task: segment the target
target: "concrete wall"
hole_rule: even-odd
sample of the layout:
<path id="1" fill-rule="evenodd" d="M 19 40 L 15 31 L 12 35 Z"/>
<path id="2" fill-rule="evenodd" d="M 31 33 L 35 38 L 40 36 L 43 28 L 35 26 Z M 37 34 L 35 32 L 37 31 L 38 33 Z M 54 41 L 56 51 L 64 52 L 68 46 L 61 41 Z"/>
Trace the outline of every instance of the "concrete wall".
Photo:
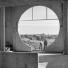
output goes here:
<path id="1" fill-rule="evenodd" d="M 0 68 L 38 68 L 38 58 L 36 57 L 38 57 L 36 53 L 31 54 L 33 53 L 7 53 L 3 52 L 1 53 L 0 54 Z"/>
<path id="2" fill-rule="evenodd" d="M 0 9 L 0 51 L 4 51 L 5 41 L 5 11 L 3 10 L 5 10 L 2 6 Z"/>
<path id="3" fill-rule="evenodd" d="M 39 59 L 39 63 L 48 62 L 48 64 L 46 68 L 68 68 L 68 56 L 66 55 L 62 56 L 64 55 L 47 55 L 43 56 L 40 56 Z"/>
<path id="4" fill-rule="evenodd" d="M 55 42 L 53 42 L 50 46 L 46 48 L 46 52 L 51 52 L 49 53 L 53 52 L 51 53 L 55 52 L 59 52 L 57 53 L 62 52 L 63 52 L 64 48 L 64 42 L 63 31 L 63 27 L 62 29 L 61 27 L 60 32 L 58 36 L 55 40 Z"/>
<path id="5" fill-rule="evenodd" d="M 52 9 L 52 10 L 55 11 L 56 14 L 57 14 L 60 22 L 60 25 L 62 25 L 62 11 L 61 11 L 61 4 L 60 1 L 45 1 L 44 0 L 42 1 L 40 0 L 40 1 L 36 1 L 34 2 L 34 0 L 33 0 L 27 3 L 27 4 L 22 3 L 22 6 L 15 6 L 15 7 L 6 7 L 6 10 L 5 11 L 6 11 L 6 29 L 5 30 L 6 30 L 6 42 L 10 42 L 12 45 L 15 46 L 15 45 L 13 45 L 14 43 L 20 43 L 18 41 L 15 42 L 12 40 L 15 38 L 14 36 L 16 34 L 16 32 L 19 32 L 17 30 L 18 29 L 18 21 L 19 21 L 19 19 L 22 13 L 29 8 L 33 6 L 36 6 L 36 5 L 43 5 L 43 6 L 46 6 Z M 62 31 L 63 31 L 63 27 L 62 27 L 62 31 L 60 31 L 60 35 L 59 36 L 60 38 L 57 38 L 57 40 L 59 40 L 58 42 L 56 41 L 54 45 L 49 47 L 47 51 L 50 50 L 50 51 L 60 51 L 60 52 L 63 51 L 63 49 L 64 47 L 63 46 L 64 46 L 64 41 L 63 41 L 63 37 L 65 36 L 62 34 Z M 61 37 L 61 36 L 63 36 Z M 60 40 L 62 40 L 60 41 Z M 17 39 L 16 39 L 17 40 Z M 57 43 L 56 42 L 57 42 Z M 19 45 L 19 44 L 18 44 Z M 59 49 L 58 49 L 59 48 Z M 54 50 L 53 50 L 54 49 Z"/>
<path id="6" fill-rule="evenodd" d="M 68 41 L 68 0 L 67 2 L 67 41 Z M 68 51 L 68 47 L 67 48 L 67 53 Z M 67 46 L 68 46 L 68 42 L 67 42 Z"/>

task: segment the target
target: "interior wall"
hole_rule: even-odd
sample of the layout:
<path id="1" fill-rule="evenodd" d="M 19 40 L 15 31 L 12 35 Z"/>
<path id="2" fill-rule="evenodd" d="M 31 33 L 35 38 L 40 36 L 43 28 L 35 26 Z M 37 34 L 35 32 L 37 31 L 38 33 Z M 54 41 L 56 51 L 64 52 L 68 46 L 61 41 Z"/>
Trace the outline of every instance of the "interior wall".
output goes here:
<path id="1" fill-rule="evenodd" d="M 68 68 L 68 56 L 66 55 L 46 55 L 42 56 L 39 56 L 39 63 L 49 62 L 48 63 L 46 68 Z"/>
<path id="2" fill-rule="evenodd" d="M 8 53 L 3 52 L 1 53 L 0 54 L 0 59 L 1 57 L 0 62 L 0 68 L 38 68 L 38 58 L 36 57 L 38 57 L 36 53 L 10 53 L 6 52 Z"/>
<path id="3" fill-rule="evenodd" d="M 63 23 L 62 23 L 62 10 L 61 10 L 61 3 L 59 1 L 43 1 L 41 2 L 41 1 L 39 1 L 37 2 L 37 1 L 36 2 L 33 2 L 33 0 L 32 0 L 32 2 L 26 4 L 21 6 L 16 6 L 16 7 L 6 7 L 6 10 L 5 11 L 6 11 L 6 17 L 5 18 L 6 18 L 6 28 L 5 31 L 6 31 L 6 42 L 10 42 L 13 46 L 16 46 L 15 43 L 19 43 L 18 40 L 16 39 L 17 41 L 14 42 L 13 39 L 16 38 L 15 34 L 16 35 L 16 32 L 19 32 L 17 30 L 18 29 L 18 21 L 19 21 L 19 19 L 22 13 L 29 8 L 35 5 L 36 6 L 36 5 L 43 5 L 48 7 L 51 8 L 53 11 L 55 11 L 58 16 L 60 23 L 61 26 Z M 61 29 L 59 36 L 58 36 L 59 38 L 57 38 L 57 41 L 54 43 L 54 44 L 52 44 L 53 46 L 48 47 L 47 52 L 49 50 L 49 51 L 60 51 L 60 52 L 63 51 L 64 41 L 63 41 L 63 38 L 64 36 L 62 32 L 63 31 L 63 27 Z M 19 46 L 19 44 L 18 45 Z M 58 48 L 60 48 L 58 49 Z M 17 33 L 18 34 L 18 33 Z M 59 41 L 58 40 L 59 40 Z M 58 42 L 57 41 L 58 41 Z M 57 42 L 57 43 L 56 42 Z M 21 48 L 21 47 L 20 48 Z M 54 50 L 53 50 L 54 49 Z"/>
<path id="4" fill-rule="evenodd" d="M 4 47 L 5 43 L 4 45 L 5 39 L 5 34 L 4 36 L 5 32 L 5 27 L 4 29 L 5 21 L 5 17 L 3 16 L 5 16 L 4 12 L 5 12 L 3 7 L 1 7 L 0 10 L 0 51 L 4 51 Z"/>
<path id="5" fill-rule="evenodd" d="M 67 2 L 67 42 L 68 40 L 68 0 Z M 68 52 L 68 41 L 67 43 L 67 54 Z"/>
<path id="6" fill-rule="evenodd" d="M 53 42 L 50 46 L 46 48 L 46 52 L 50 52 L 51 53 L 52 52 L 53 53 L 57 52 L 55 53 L 63 53 L 64 49 L 64 41 L 63 32 L 63 28 L 61 28 L 58 36 L 55 40 L 55 42 Z"/>

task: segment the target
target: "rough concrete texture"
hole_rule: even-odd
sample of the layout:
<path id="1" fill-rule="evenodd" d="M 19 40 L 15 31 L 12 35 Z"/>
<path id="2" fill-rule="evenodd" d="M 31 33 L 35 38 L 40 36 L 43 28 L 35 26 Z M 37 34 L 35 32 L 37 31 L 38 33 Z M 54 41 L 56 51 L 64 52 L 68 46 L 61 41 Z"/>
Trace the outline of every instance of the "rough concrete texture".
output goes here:
<path id="1" fill-rule="evenodd" d="M 21 40 L 17 33 L 18 32 L 16 32 L 13 38 L 13 45 L 15 46 L 13 46 L 16 51 L 31 51 L 31 46 L 30 48 L 27 44 L 23 43 L 25 42 Z"/>
<path id="2" fill-rule="evenodd" d="M 33 53 L 7 53 L 3 52 L 1 53 L 0 54 L 0 59 L 1 57 L 0 62 L 0 68 L 38 68 L 38 58 L 36 57 L 38 57 L 36 53 L 31 54 Z"/>
<path id="3" fill-rule="evenodd" d="M 58 2 L 64 1 L 62 0 L 61 1 L 59 0 L 0 0 L 0 6 L 17 6 L 24 5 L 28 3 L 38 2 L 41 1 L 39 2 L 45 1 L 43 2 L 54 1 L 60 1 Z"/>
<path id="4" fill-rule="evenodd" d="M 48 63 L 46 67 L 47 68 L 68 68 L 68 56 L 66 55 L 62 56 L 64 55 L 48 55 L 44 56 L 40 56 L 39 59 L 39 63 L 49 62 Z"/>
<path id="5" fill-rule="evenodd" d="M 43 0 L 41 3 L 41 0 L 33 2 L 35 1 L 33 0 L 30 1 L 26 4 L 24 6 L 24 3 L 22 3 L 22 6 L 8 7 L 7 6 L 5 11 L 6 11 L 5 15 L 6 13 L 6 29 L 5 27 L 6 34 L 5 32 L 6 36 L 6 43 L 7 41 L 10 42 L 14 47 L 15 45 L 15 43 L 19 45 L 21 45 L 17 39 L 16 38 L 17 42 L 13 40 L 15 38 L 14 34 L 15 35 L 17 31 L 18 33 L 18 22 L 20 18 L 21 14 L 23 14 L 24 11 L 33 6 L 40 5 L 46 6 L 50 8 L 54 11 L 55 11 L 55 12 L 57 15 L 59 19 L 60 23 L 61 26 L 62 24 L 62 15 L 61 17 L 62 14 L 60 1 L 45 1 Z M 58 39 L 57 37 L 57 40 L 61 40 L 62 41 L 57 41 L 51 46 L 47 48 L 47 52 L 50 51 L 55 52 L 53 51 L 58 52 L 64 51 L 63 50 L 64 43 L 63 45 L 64 42 L 63 41 L 63 36 L 64 38 L 63 33 L 61 38 L 61 35 L 60 34 Z M 59 33 L 61 34 L 63 32 Z M 17 34 L 18 38 L 19 38 L 19 37 Z"/>
<path id="6" fill-rule="evenodd" d="M 46 52 L 57 52 L 58 53 L 59 52 L 63 52 L 64 46 L 64 41 L 63 32 L 63 28 L 61 28 L 58 36 L 55 40 L 55 42 L 53 42 L 50 46 L 46 48 Z"/>

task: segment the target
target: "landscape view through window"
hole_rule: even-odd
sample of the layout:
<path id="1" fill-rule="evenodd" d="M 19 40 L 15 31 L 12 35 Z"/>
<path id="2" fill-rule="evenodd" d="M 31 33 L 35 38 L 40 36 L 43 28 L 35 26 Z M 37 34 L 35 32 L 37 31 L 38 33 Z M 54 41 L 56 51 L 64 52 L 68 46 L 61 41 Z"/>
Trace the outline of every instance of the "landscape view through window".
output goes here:
<path id="1" fill-rule="evenodd" d="M 45 50 L 46 48 L 44 47 L 50 46 L 55 40 L 59 33 L 60 27 L 59 19 L 58 18 L 55 12 L 49 8 L 44 6 L 35 6 L 33 7 L 32 7 L 25 11 L 21 16 L 18 23 L 18 32 L 22 41 L 24 41 L 24 43 L 28 44 L 28 45 L 33 47 L 33 50 Z"/>

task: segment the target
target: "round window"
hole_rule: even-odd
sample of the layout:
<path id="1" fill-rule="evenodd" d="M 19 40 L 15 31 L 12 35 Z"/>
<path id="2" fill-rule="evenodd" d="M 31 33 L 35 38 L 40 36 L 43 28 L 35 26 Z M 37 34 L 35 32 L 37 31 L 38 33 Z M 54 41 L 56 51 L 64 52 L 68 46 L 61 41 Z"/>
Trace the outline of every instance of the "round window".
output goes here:
<path id="1" fill-rule="evenodd" d="M 52 44 L 55 40 L 59 33 L 60 27 L 59 19 L 58 18 L 55 12 L 49 8 L 44 6 L 36 6 L 32 7 L 25 11 L 21 16 L 18 23 L 18 32 L 22 41 L 25 41 L 23 42 L 32 46 L 36 49 L 39 50 L 37 49 L 41 49 L 41 46 L 43 42 L 43 47 L 46 46 L 48 46 Z M 40 43 L 40 48 L 39 46 Z"/>

